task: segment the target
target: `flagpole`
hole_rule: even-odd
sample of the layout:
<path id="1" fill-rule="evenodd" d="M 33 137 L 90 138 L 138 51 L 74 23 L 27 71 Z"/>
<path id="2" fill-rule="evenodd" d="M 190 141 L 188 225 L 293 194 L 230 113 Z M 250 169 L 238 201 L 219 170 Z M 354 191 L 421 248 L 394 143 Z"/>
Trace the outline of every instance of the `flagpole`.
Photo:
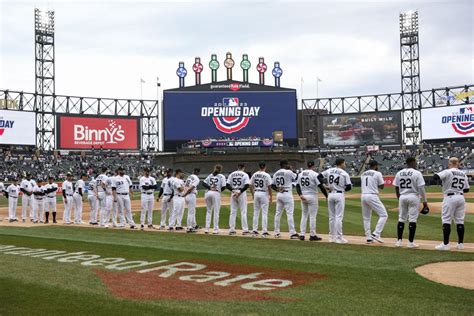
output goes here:
<path id="1" fill-rule="evenodd" d="M 317 89 L 316 93 L 316 97 L 318 100 L 319 96 L 319 79 L 317 76 L 316 85 L 316 91 Z"/>
<path id="2" fill-rule="evenodd" d="M 143 100 L 143 80 L 144 79 L 140 78 L 140 91 L 141 95 L 140 99 Z"/>
<path id="3" fill-rule="evenodd" d="M 301 108 L 303 108 L 303 84 L 304 82 L 303 77 L 301 77 Z"/>

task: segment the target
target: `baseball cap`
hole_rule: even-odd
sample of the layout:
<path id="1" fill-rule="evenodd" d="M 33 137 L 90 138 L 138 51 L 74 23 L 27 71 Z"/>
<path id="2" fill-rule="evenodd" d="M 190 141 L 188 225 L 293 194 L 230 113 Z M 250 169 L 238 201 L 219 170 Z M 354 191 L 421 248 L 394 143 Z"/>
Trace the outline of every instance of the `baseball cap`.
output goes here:
<path id="1" fill-rule="evenodd" d="M 314 166 L 315 164 L 315 162 L 311 160 L 312 161 L 308 161 L 307 164 L 307 166 L 310 168 Z"/>

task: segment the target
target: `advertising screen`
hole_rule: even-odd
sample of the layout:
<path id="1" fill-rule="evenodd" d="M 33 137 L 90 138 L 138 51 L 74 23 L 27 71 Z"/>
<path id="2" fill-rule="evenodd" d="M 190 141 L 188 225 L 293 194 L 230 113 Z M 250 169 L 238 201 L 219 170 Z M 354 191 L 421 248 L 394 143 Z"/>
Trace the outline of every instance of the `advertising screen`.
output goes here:
<path id="1" fill-rule="evenodd" d="M 139 119 L 135 118 L 82 116 L 70 115 L 59 115 L 56 120 L 57 126 L 56 140 L 58 149 L 90 149 L 95 148 L 129 150 L 139 150 L 141 141 L 139 141 L 140 131 Z"/>
<path id="2" fill-rule="evenodd" d="M 422 109 L 421 112 L 422 136 L 423 140 L 442 139 L 450 139 L 474 137 L 474 105 L 470 105 L 439 107 L 426 109 Z"/>
<path id="3" fill-rule="evenodd" d="M 0 110 L 0 145 L 36 145 L 36 117 L 34 112 L 20 111 Z"/>
<path id="4" fill-rule="evenodd" d="M 402 124 L 401 123 L 401 112 L 373 112 L 369 113 L 339 114 L 321 116 L 320 124 L 322 131 L 322 143 L 326 145 L 335 146 L 356 146 L 365 145 L 400 144 L 402 140 L 401 133 Z"/>
<path id="5" fill-rule="evenodd" d="M 165 92 L 164 109 L 164 129 L 165 149 L 169 143 L 175 144 L 192 140 L 228 138 L 236 139 L 253 137 L 264 138 L 272 138 L 273 131 L 283 131 L 283 136 L 285 141 L 297 139 L 296 100 L 295 90 L 289 91 L 277 91 L 267 92 L 257 91 L 253 92 L 249 91 L 181 92 Z"/>

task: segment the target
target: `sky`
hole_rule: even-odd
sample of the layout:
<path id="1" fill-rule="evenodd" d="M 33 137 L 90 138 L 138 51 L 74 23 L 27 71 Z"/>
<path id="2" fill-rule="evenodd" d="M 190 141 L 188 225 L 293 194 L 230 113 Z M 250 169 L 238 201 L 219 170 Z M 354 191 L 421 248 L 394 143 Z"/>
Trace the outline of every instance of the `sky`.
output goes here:
<path id="1" fill-rule="evenodd" d="M 231 52 L 236 63 L 233 72 L 235 80 L 242 80 L 242 70 L 238 67 L 243 54 L 248 54 L 252 64 L 249 76 L 251 82 L 258 82 L 258 74 L 255 68 L 259 57 L 264 57 L 269 69 L 266 74 L 266 84 L 273 84 L 271 72 L 274 61 L 279 61 L 283 70 L 281 86 L 294 88 L 305 98 L 332 97 L 400 92 L 399 13 L 418 9 L 420 30 L 420 59 L 421 89 L 428 89 L 474 83 L 474 0 L 419 1 L 147 1 L 26 1 L 0 0 L 0 88 L 34 93 L 34 8 L 53 9 L 55 13 L 56 94 L 97 97 L 130 98 L 157 99 L 156 77 L 160 77 L 161 89 L 175 88 L 179 85 L 176 70 L 180 61 L 184 62 L 187 69 L 186 85 L 194 85 L 192 66 L 195 57 L 201 57 L 204 68 L 202 83 L 210 82 L 211 76 L 208 66 L 211 54 L 216 53 L 222 66 L 218 71 L 218 80 L 226 80 L 226 73 L 223 64 L 226 52 Z"/>

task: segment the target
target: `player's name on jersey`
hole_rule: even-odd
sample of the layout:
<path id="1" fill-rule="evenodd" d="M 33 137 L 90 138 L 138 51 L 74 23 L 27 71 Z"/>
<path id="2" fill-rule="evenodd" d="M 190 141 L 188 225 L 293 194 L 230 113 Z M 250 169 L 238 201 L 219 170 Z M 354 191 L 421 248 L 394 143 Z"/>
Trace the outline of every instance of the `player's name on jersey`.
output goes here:
<path id="1" fill-rule="evenodd" d="M 400 171 L 400 174 L 398 174 L 402 177 L 411 177 L 413 175 L 413 171 L 409 170 L 411 171 Z"/>
<path id="2" fill-rule="evenodd" d="M 222 106 L 223 107 L 201 107 L 201 117 L 209 117 L 213 116 L 218 117 L 233 117 L 242 116 L 249 117 L 258 116 L 261 107 L 226 107 Z"/>

